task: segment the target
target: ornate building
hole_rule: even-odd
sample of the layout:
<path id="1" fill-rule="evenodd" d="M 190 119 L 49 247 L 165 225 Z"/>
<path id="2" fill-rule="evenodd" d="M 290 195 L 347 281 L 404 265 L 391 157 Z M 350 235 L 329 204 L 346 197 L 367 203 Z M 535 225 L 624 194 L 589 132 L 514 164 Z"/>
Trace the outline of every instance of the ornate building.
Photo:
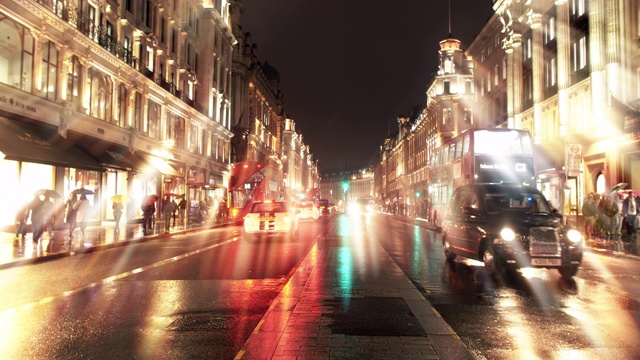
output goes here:
<path id="1" fill-rule="evenodd" d="M 5 175 L 0 195 L 12 204 L 20 204 L 38 188 L 54 189 L 65 198 L 76 188 L 91 189 L 94 212 L 92 218 L 97 221 L 111 218 L 109 198 L 115 194 L 127 194 L 130 198 L 127 216 L 137 218 L 140 201 L 147 194 L 182 193 L 192 202 L 212 195 L 225 184 L 230 162 L 231 118 L 230 98 L 232 47 L 237 42 L 231 32 L 227 1 L 125 0 L 92 1 L 16 0 L 0 3 L 0 30 L 3 34 L 0 44 L 0 90 L 0 112 L 3 137 L 21 139 L 12 146 L 0 146 L 5 158 L 0 161 L 0 168 Z M 0 210 L 0 224 L 13 223 L 13 209 Z"/>

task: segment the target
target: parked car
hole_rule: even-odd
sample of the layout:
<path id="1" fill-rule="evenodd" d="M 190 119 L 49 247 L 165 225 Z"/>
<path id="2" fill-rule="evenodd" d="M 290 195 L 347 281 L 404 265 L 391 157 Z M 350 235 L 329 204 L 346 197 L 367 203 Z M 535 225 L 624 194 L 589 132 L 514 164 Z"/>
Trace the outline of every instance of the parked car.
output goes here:
<path id="1" fill-rule="evenodd" d="M 257 237 L 278 237 L 283 238 L 288 241 L 294 240 L 298 234 L 298 222 L 290 206 L 289 202 L 285 201 L 278 201 L 264 200 L 266 201 L 255 202 L 252 206 L 250 210 L 244 218 L 243 227 L 243 240 L 249 241 Z"/>
<path id="2" fill-rule="evenodd" d="M 320 211 L 314 201 L 299 201 L 296 206 L 296 215 L 299 220 L 311 220 L 315 221 L 319 219 L 320 215 Z"/>
<path id="3" fill-rule="evenodd" d="M 455 190 L 450 203 L 450 207 L 443 221 L 443 244 L 446 258 L 451 261 L 460 256 L 482 261 L 486 269 L 492 274 L 502 269 L 514 270 L 526 267 L 558 269 L 563 278 L 571 278 L 576 274 L 581 263 L 583 252 L 583 240 L 580 232 L 563 224 L 562 216 L 551 208 L 547 200 L 541 192 L 533 187 L 509 184 L 476 184 L 461 186 Z"/>

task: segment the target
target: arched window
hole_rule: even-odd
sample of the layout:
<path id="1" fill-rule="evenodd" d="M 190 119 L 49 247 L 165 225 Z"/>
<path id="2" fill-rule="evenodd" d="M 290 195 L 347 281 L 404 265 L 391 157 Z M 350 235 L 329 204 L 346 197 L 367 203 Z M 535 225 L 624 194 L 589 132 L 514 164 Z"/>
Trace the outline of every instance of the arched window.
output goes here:
<path id="1" fill-rule="evenodd" d="M 109 122 L 111 121 L 111 106 L 112 84 L 110 79 L 95 68 L 91 68 L 88 72 L 88 76 L 87 83 L 90 88 L 90 97 L 89 101 L 90 115 Z"/>
<path id="2" fill-rule="evenodd" d="M 596 176 L 596 192 L 599 194 L 607 194 L 606 181 L 604 174 L 600 171 Z"/>
<path id="3" fill-rule="evenodd" d="M 34 46 L 34 40 L 28 29 L 1 15 L 0 16 L 0 47 L 0 81 L 8 85 L 28 92 L 32 92 L 32 86 L 34 59 L 33 60 Z"/>

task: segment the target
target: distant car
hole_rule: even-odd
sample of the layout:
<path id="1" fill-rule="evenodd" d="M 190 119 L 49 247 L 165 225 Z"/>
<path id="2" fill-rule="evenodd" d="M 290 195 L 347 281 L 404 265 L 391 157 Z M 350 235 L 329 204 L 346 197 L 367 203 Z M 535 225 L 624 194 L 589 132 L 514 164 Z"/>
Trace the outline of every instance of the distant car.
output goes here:
<path id="1" fill-rule="evenodd" d="M 360 198 L 353 200 L 349 203 L 348 208 L 348 213 L 354 215 L 364 214 L 368 214 L 373 212 L 373 201 L 369 199 L 363 198 Z"/>
<path id="2" fill-rule="evenodd" d="M 297 203 L 296 208 L 296 215 L 299 220 L 311 220 L 315 221 L 319 219 L 320 215 L 320 212 L 314 201 L 302 201 Z"/>
<path id="3" fill-rule="evenodd" d="M 283 238 L 288 241 L 292 241 L 297 237 L 298 229 L 298 222 L 290 206 L 289 202 L 285 201 L 276 201 L 264 200 L 266 201 L 255 202 L 252 206 L 250 210 L 244 218 L 243 227 L 243 240 L 249 241 L 257 237 L 278 237 Z"/>
<path id="4" fill-rule="evenodd" d="M 489 273 L 494 274 L 500 270 L 512 270 L 528 267 L 557 269 L 563 278 L 571 278 L 576 274 L 581 263 L 583 252 L 583 241 L 580 232 L 563 224 L 562 216 L 552 209 L 543 194 L 537 188 L 518 185 L 502 184 L 475 184 L 461 186 L 454 191 L 448 212 L 443 221 L 442 237 L 446 259 L 452 261 L 458 256 L 482 261 Z"/>
<path id="5" fill-rule="evenodd" d="M 330 204 L 329 206 L 329 201 L 326 199 L 319 199 L 318 202 L 320 213 L 323 215 L 330 215 L 331 211 Z"/>

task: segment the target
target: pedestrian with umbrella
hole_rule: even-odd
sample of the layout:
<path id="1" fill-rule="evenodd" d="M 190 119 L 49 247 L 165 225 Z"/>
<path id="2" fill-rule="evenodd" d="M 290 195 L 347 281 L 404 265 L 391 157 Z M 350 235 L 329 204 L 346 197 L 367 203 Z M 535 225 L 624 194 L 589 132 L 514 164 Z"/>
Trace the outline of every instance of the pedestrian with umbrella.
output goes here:
<path id="1" fill-rule="evenodd" d="M 155 203 L 158 199 L 158 195 L 148 195 L 143 199 L 141 208 L 143 215 L 143 235 L 151 235 L 153 228 L 153 218 L 156 210 Z"/>
<path id="2" fill-rule="evenodd" d="M 86 228 L 88 224 L 89 216 L 89 211 L 91 206 L 87 198 L 86 194 L 82 194 L 79 200 L 74 204 L 73 209 L 76 211 L 77 221 L 80 225 L 80 228 L 84 238 Z"/>
<path id="3" fill-rule="evenodd" d="M 72 193 L 66 202 L 66 222 L 68 225 L 69 234 L 69 238 L 72 239 L 73 237 L 73 232 L 77 225 L 77 215 L 76 210 L 73 208 L 77 201 L 77 196 Z"/>
<path id="4" fill-rule="evenodd" d="M 47 208 L 46 202 L 50 201 L 43 195 L 37 195 L 33 200 L 30 205 L 31 217 L 31 221 L 33 229 L 33 242 L 37 244 L 44 232 L 45 225 L 47 220 L 50 216 L 46 214 Z"/>
<path id="5" fill-rule="evenodd" d="M 24 203 L 18 210 L 16 214 L 16 221 L 17 225 L 16 234 L 16 238 L 22 235 L 22 240 L 24 240 L 26 236 L 27 230 L 27 222 L 29 218 L 29 214 L 30 210 L 29 203 Z"/>

